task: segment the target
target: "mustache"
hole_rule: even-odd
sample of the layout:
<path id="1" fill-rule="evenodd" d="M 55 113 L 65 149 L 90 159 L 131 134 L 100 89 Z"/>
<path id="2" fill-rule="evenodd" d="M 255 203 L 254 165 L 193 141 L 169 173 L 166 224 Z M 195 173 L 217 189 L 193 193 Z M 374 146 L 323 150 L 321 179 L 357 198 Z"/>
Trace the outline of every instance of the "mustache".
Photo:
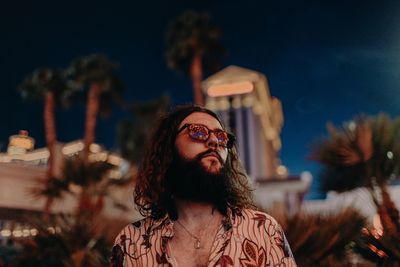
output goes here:
<path id="1" fill-rule="evenodd" d="M 196 156 L 196 160 L 200 160 L 205 157 L 211 155 L 216 156 L 221 165 L 223 166 L 224 164 L 223 160 L 219 153 L 212 149 L 209 149 L 205 151 L 200 153 Z"/>

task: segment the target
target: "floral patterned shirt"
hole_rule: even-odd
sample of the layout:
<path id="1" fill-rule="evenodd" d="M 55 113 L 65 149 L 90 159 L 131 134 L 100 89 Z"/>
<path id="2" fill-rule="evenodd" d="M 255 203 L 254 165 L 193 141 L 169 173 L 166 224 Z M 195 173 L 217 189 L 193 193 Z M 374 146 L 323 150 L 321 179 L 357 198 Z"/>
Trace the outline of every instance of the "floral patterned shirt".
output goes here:
<path id="1" fill-rule="evenodd" d="M 281 227 L 272 217 L 265 213 L 248 209 L 239 210 L 229 209 L 227 215 L 223 220 L 221 227 L 219 228 L 209 257 L 208 266 L 218 266 L 222 267 L 235 266 L 268 266 L 291 267 L 296 266 L 294 259 Z M 176 266 L 168 249 L 168 241 L 174 236 L 173 221 L 167 216 L 159 220 L 154 220 L 150 218 L 146 218 L 126 226 L 117 236 L 112 251 L 110 266 L 115 267 L 150 266 Z"/>

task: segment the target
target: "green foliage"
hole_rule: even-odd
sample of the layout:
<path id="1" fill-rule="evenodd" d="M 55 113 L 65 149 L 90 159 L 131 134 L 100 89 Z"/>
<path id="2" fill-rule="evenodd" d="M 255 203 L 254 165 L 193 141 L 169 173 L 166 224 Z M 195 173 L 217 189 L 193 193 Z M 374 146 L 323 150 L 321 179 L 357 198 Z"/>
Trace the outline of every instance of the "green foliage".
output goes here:
<path id="1" fill-rule="evenodd" d="M 210 16 L 206 13 L 199 13 L 189 10 L 176 17 L 169 23 L 166 34 L 166 53 L 167 65 L 172 69 L 179 70 L 189 74 L 191 64 L 194 57 L 198 54 L 202 56 L 204 69 L 214 73 L 219 67 L 219 57 L 225 50 L 220 43 L 221 29 L 211 24 Z"/>

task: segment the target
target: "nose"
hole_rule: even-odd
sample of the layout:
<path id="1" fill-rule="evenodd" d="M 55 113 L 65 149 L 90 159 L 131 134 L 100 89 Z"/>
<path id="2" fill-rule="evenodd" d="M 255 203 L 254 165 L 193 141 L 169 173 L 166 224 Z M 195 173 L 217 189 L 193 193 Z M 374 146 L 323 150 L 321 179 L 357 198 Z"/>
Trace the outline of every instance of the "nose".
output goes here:
<path id="1" fill-rule="evenodd" d="M 220 146 L 218 142 L 218 140 L 214 133 L 210 133 L 210 135 L 206 143 L 206 144 L 209 148 L 218 149 Z"/>

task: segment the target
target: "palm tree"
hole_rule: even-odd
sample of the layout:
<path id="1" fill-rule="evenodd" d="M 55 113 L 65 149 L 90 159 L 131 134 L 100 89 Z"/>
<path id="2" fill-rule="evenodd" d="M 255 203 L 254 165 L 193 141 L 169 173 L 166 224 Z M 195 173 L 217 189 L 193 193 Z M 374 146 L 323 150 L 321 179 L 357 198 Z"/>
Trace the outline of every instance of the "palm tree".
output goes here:
<path id="1" fill-rule="evenodd" d="M 37 229 L 39 233 L 31 239 L 23 239 L 18 255 L 12 259 L 11 266 L 108 266 L 108 258 L 112 242 L 110 235 L 116 222 L 114 217 L 112 223 L 102 215 L 103 197 L 107 195 L 116 208 L 127 210 L 127 206 L 114 198 L 110 192 L 114 191 L 115 187 L 126 186 L 132 182 L 129 176 L 122 179 L 109 179 L 108 172 L 116 167 L 109 163 L 108 157 L 103 161 L 96 161 L 84 162 L 82 157 L 77 156 L 66 158 L 61 178 L 56 180 L 59 184 L 54 184 L 52 188 L 46 189 L 58 192 L 68 193 L 74 195 L 82 191 L 91 197 L 85 198 L 80 197 L 75 213 L 63 213 L 55 215 L 45 222 L 34 216 L 27 218 L 26 223 Z M 97 201 L 91 201 L 97 197 Z"/>
<path id="2" fill-rule="evenodd" d="M 281 214 L 270 213 L 278 220 L 284 231 L 290 245 L 298 266 L 354 266 L 348 253 L 348 247 L 359 238 L 362 230 L 366 223 L 366 219 L 356 210 L 352 208 L 347 208 L 340 211 L 336 214 L 311 214 L 299 213 L 293 216 L 289 216 Z"/>
<path id="3" fill-rule="evenodd" d="M 387 188 L 387 182 L 400 176 L 400 117 L 393 120 L 385 114 L 381 114 L 375 117 L 358 117 L 353 121 L 344 125 L 343 129 L 337 129 L 331 125 L 328 125 L 329 137 L 319 142 L 315 145 L 310 158 L 319 162 L 324 166 L 322 175 L 321 177 L 324 190 L 329 190 L 344 191 L 353 189 L 357 187 L 365 186 L 369 191 L 381 220 L 384 231 L 384 236 L 374 240 L 377 242 L 382 242 L 387 239 L 393 239 L 397 240 L 389 250 L 397 252 L 392 255 L 397 255 L 395 260 L 400 260 L 400 220 L 399 212 L 391 198 Z M 388 247 L 387 244 L 381 247 Z M 375 239 L 370 235 L 367 236 Z"/>
<path id="4" fill-rule="evenodd" d="M 143 157 L 144 148 L 154 124 L 161 115 L 166 112 L 170 102 L 169 98 L 167 96 L 163 96 L 158 99 L 145 102 L 141 102 L 133 103 L 130 107 L 133 117 L 132 119 L 119 122 L 118 127 L 118 145 L 121 156 L 130 161 L 133 165 L 137 165 Z"/>
<path id="5" fill-rule="evenodd" d="M 193 11 L 187 11 L 172 20 L 168 27 L 166 35 L 166 54 L 167 64 L 170 68 L 188 73 L 192 81 L 195 105 L 204 105 L 204 99 L 201 87 L 201 83 L 204 69 L 208 71 L 216 71 L 218 67 L 218 57 L 224 50 L 219 41 L 221 33 L 219 28 L 211 24 L 210 17 L 207 13 L 197 13 Z"/>
<path id="6" fill-rule="evenodd" d="M 18 89 L 24 99 L 31 99 L 44 101 L 44 109 L 43 116 L 45 131 L 46 142 L 49 153 L 47 177 L 47 183 L 53 183 L 53 181 L 56 177 L 55 170 L 55 162 L 54 162 L 56 151 L 57 138 L 55 116 L 55 107 L 63 102 L 63 95 L 70 89 L 67 85 L 60 71 L 46 68 L 42 68 L 34 71 L 32 74 L 28 75 L 18 87 Z M 48 214 L 54 195 L 48 194 L 47 201 L 45 207 L 45 214 Z"/>
<path id="7" fill-rule="evenodd" d="M 97 116 L 101 114 L 105 115 L 110 113 L 112 105 L 112 101 L 121 101 L 120 97 L 123 90 L 123 86 L 121 81 L 116 74 L 117 64 L 110 61 L 105 55 L 94 54 L 89 56 L 76 59 L 72 63 L 70 67 L 67 71 L 69 77 L 75 85 L 83 90 L 87 90 L 86 101 L 86 121 L 85 128 L 83 158 L 86 163 L 88 159 L 90 146 L 95 140 L 95 132 L 97 120 Z"/>
<path id="8" fill-rule="evenodd" d="M 109 266 L 108 261 L 110 253 L 110 247 L 112 243 L 106 237 L 105 233 L 99 232 L 97 228 L 100 222 L 91 220 L 83 221 L 79 224 L 70 217 L 57 215 L 54 219 L 53 225 L 44 224 L 41 220 L 29 218 L 29 223 L 38 230 L 38 234 L 32 238 L 21 240 L 18 254 L 12 258 L 9 266 L 19 267 L 32 266 L 47 266 L 76 267 L 81 266 L 94 267 Z M 53 231 L 49 230 L 49 226 L 53 228 Z"/>

